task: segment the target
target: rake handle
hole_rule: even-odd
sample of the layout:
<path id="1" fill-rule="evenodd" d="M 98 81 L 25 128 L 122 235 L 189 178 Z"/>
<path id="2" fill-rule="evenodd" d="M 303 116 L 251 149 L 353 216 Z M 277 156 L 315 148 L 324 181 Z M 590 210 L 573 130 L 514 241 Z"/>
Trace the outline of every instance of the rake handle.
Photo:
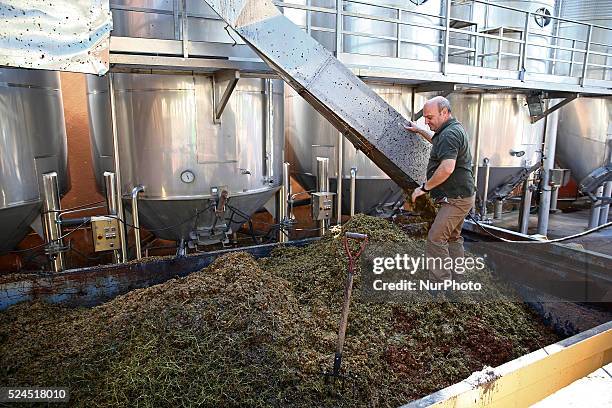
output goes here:
<path id="1" fill-rule="evenodd" d="M 368 241 L 368 235 L 350 232 L 346 232 L 344 239 L 344 245 L 348 258 L 349 262 L 344 291 L 344 299 L 341 313 L 335 357 L 334 362 L 334 374 L 339 374 L 343 349 L 348 321 L 349 307 L 353 284 L 353 274 L 355 263 L 365 248 Z M 359 250 L 355 253 L 351 253 L 348 243 L 349 239 L 354 239 L 362 241 Z"/>

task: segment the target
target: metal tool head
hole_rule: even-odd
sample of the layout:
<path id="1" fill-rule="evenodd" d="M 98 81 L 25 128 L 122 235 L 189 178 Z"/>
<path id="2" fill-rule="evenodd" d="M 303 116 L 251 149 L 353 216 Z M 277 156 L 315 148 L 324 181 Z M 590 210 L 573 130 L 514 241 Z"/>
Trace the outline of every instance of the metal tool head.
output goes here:
<path id="1" fill-rule="evenodd" d="M 346 232 L 345 235 L 346 238 L 361 240 L 367 240 L 368 238 L 367 234 L 356 233 L 352 232 Z"/>
<path id="2" fill-rule="evenodd" d="M 328 391 L 332 393 L 339 390 L 342 392 L 346 390 L 347 386 L 350 384 L 352 395 L 354 398 L 356 394 L 356 381 L 357 377 L 353 374 L 349 372 L 341 372 L 341 367 L 342 355 L 337 353 L 336 354 L 334 360 L 334 366 L 332 371 L 322 372 L 325 382 L 328 387 Z"/>
<path id="3" fill-rule="evenodd" d="M 352 232 L 346 232 L 343 240 L 345 251 L 349 259 L 349 273 L 352 273 L 353 266 L 355 261 L 357 260 L 364 250 L 368 242 L 368 238 L 367 234 L 364 234 Z M 348 243 L 350 239 L 361 241 L 360 247 L 358 251 L 354 253 L 352 253 L 349 247 Z"/>

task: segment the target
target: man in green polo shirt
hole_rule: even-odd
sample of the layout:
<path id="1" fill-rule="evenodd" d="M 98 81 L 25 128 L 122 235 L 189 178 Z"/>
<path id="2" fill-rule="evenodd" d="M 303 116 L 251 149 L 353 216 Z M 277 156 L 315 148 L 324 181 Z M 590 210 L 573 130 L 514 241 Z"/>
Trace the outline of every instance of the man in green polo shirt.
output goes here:
<path id="1" fill-rule="evenodd" d="M 464 219 L 474 205 L 475 193 L 471 155 L 467 133 L 459 121 L 452 117 L 450 103 L 446 98 L 439 96 L 427 101 L 423 108 L 423 118 L 433 133 L 419 127 L 411 121 L 406 127 L 407 130 L 419 134 L 433 145 L 427 169 L 427 181 L 413 191 L 412 198 L 413 202 L 420 196 L 430 192 L 431 196 L 441 207 L 428 234 L 425 257 L 442 260 L 429 263 L 430 279 L 441 281 L 460 278 L 452 270 L 443 268 L 448 258 L 456 259 L 464 257 L 463 239 L 461 233 Z"/>

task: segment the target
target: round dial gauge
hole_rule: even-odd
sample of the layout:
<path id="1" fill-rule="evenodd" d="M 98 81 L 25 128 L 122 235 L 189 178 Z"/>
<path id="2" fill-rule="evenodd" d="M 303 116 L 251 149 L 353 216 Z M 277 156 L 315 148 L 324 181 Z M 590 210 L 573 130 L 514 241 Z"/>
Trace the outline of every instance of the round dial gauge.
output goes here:
<path id="1" fill-rule="evenodd" d="M 193 172 L 189 170 L 186 170 L 181 173 L 181 181 L 185 183 L 191 183 L 195 180 L 195 176 Z"/>

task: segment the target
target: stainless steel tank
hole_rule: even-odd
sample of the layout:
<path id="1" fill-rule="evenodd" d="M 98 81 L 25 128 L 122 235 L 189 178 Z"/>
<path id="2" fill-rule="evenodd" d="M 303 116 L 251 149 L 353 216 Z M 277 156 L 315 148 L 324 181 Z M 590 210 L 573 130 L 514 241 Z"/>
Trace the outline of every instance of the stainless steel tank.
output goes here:
<path id="1" fill-rule="evenodd" d="M 283 83 L 273 80 L 272 116 L 270 130 L 266 132 L 269 110 L 266 79 L 240 79 L 218 124 L 213 121 L 213 82 L 211 76 L 133 74 L 114 74 L 116 117 L 120 156 L 121 188 L 127 208 L 130 204 L 127 198 L 133 187 L 139 185 L 145 186 L 145 192 L 140 195 L 139 210 L 141 224 L 159 237 L 172 240 L 211 242 L 224 238 L 223 234 L 234 231 L 267 202 L 278 189 L 282 180 L 283 118 Z M 88 81 L 88 101 L 94 165 L 100 188 L 102 171 L 112 171 L 112 134 L 108 88 L 108 78 L 89 76 Z M 214 189 L 220 193 L 224 190 L 229 193 L 229 205 L 221 219 L 216 219 L 210 200 L 215 197 Z M 217 95 L 224 90 L 217 84 Z"/>
<path id="2" fill-rule="evenodd" d="M 610 154 L 610 143 L 612 143 L 612 100 L 608 99 L 586 98 L 578 98 L 559 110 L 559 118 L 556 157 L 563 166 L 571 169 L 573 177 L 579 182 L 583 179 L 593 170 L 605 164 Z M 612 28 L 612 1 L 608 0 L 604 1 L 573 1 L 563 0 L 560 17 Z M 580 40 L 586 38 L 586 27 L 575 23 L 563 22 L 560 26 L 559 32 L 562 37 Z M 592 35 L 592 42 L 603 44 L 612 44 L 612 30 L 594 29 Z M 611 70 L 600 67 L 592 67 L 587 70 L 587 78 L 612 80 Z M 605 57 L 594 55 L 588 60 L 594 63 L 605 64 Z M 574 76 L 579 75 L 583 66 L 578 65 L 571 68 Z M 569 64 L 559 64 L 559 68 L 566 69 L 565 74 L 569 73 Z M 573 61 L 582 61 L 583 57 L 576 54 Z M 593 44 L 592 49 L 602 51 L 599 46 Z M 569 55 L 563 55 L 564 59 L 570 60 Z M 612 61 L 608 59 L 607 64 L 612 66 Z"/>
<path id="3" fill-rule="evenodd" d="M 575 180 L 579 182 L 595 169 L 606 164 L 610 153 L 610 143 L 612 143 L 612 101 L 608 99 L 591 98 L 587 99 L 577 99 L 560 109 L 557 135 L 556 158 L 562 166 L 570 169 Z"/>
<path id="4" fill-rule="evenodd" d="M 182 0 L 111 0 L 110 5 L 113 18 L 113 29 L 112 36 L 117 37 L 130 37 L 175 40 L 182 39 Z M 187 37 L 192 41 L 204 41 L 226 43 L 234 43 L 234 39 L 239 43 L 244 43 L 236 36 L 230 36 L 224 28 L 226 25 L 218 16 L 204 1 L 194 0 L 187 0 L 186 4 L 187 24 Z"/>
<path id="5" fill-rule="evenodd" d="M 490 169 L 488 194 L 492 192 L 509 178 L 539 162 L 544 134 L 544 121 L 531 124 L 525 96 L 516 94 L 483 94 L 481 111 L 479 120 L 479 95 L 475 93 L 455 93 L 448 96 L 454 116 L 463 124 L 468 134 L 472 148 L 472 156 L 479 164 L 479 188 L 481 196 L 484 190 L 484 173 L 482 165 L 484 157 L 489 159 Z M 287 140 L 286 157 L 290 162 L 293 176 L 308 190 L 315 188 L 316 156 L 329 157 L 333 192 L 335 188 L 338 132 L 291 89 L 286 89 L 285 112 L 285 132 Z M 349 143 L 344 141 L 343 179 L 349 178 L 352 166 L 358 168 L 356 207 L 357 212 L 375 212 L 385 205 L 394 203 L 401 196 L 401 190 L 373 163 Z M 411 117 L 412 93 L 407 86 L 370 84 L 372 88 L 407 118 Z M 432 94 L 415 94 L 415 110 L 419 110 Z M 343 212 L 348 213 L 348 182 L 343 182 Z M 476 151 L 477 134 L 480 138 L 478 155 Z M 422 118 L 418 125 L 425 126 Z"/>
<path id="6" fill-rule="evenodd" d="M 346 12 L 378 17 L 396 19 L 403 21 L 422 25 L 421 27 L 409 25 L 403 25 L 399 27 L 401 39 L 408 40 L 415 43 L 403 42 L 398 51 L 398 44 L 396 39 L 398 35 L 398 24 L 351 16 L 345 16 L 343 20 L 343 30 L 352 33 L 343 35 L 343 52 L 350 53 L 389 57 L 397 57 L 422 61 L 439 61 L 440 49 L 433 44 L 440 44 L 441 35 L 439 30 L 427 28 L 422 26 L 437 26 L 441 24 L 441 19 L 433 16 L 440 16 L 443 2 L 439 0 L 411 1 L 387 0 L 376 1 L 377 6 L 368 5 L 357 2 L 346 2 L 345 7 Z M 400 7 L 408 11 L 400 11 L 379 6 Z M 429 15 L 412 14 L 410 11 Z M 385 38 L 375 38 L 371 36 L 379 36 Z"/>
<path id="7" fill-rule="evenodd" d="M 472 13 L 471 20 L 477 23 L 479 31 L 519 40 L 524 39 L 526 13 L 494 6 L 497 5 L 510 7 L 515 9 L 554 16 L 555 0 L 539 0 L 535 1 L 517 0 L 492 0 L 490 5 L 476 3 L 470 8 Z M 552 19 L 544 17 L 531 15 L 529 21 L 529 41 L 530 45 L 527 49 L 525 65 L 526 71 L 532 73 L 549 73 L 550 63 L 544 59 L 552 57 L 552 50 L 544 45 L 550 45 L 554 27 Z M 480 54 L 485 56 L 482 60 L 482 67 L 497 68 L 509 70 L 519 70 L 521 48 L 521 44 L 504 41 L 501 52 L 515 55 L 503 55 L 498 59 L 499 41 L 487 39 L 479 42 Z"/>
<path id="8" fill-rule="evenodd" d="M 316 157 L 328 157 L 332 191 L 336 191 L 338 144 L 338 131 L 290 87 L 285 86 L 285 116 L 286 158 L 291 164 L 292 176 L 307 190 L 314 190 L 316 186 Z M 342 212 L 348 214 L 350 204 L 349 195 L 351 167 L 357 168 L 355 211 L 365 213 L 376 213 L 386 205 L 395 203 L 401 196 L 402 190 L 385 173 L 360 151 L 344 138 L 343 143 L 343 164 L 342 168 L 343 186 Z M 407 118 L 411 117 L 412 91 L 407 86 L 375 84 L 369 86 Z M 416 106 L 421 106 L 426 98 L 417 95 Z"/>
<path id="9" fill-rule="evenodd" d="M 608 0 L 603 1 L 587 0 L 565 0 L 561 2 L 560 17 L 567 19 L 605 27 L 612 28 L 612 1 Z M 588 25 L 564 21 L 559 26 L 560 46 L 584 50 L 588 34 Z M 559 50 L 557 58 L 564 61 L 571 61 L 573 63 L 557 62 L 555 72 L 561 75 L 570 75 L 570 70 L 572 76 L 581 76 L 584 58 L 584 53 Z M 605 28 L 593 27 L 590 51 L 610 53 L 610 44 L 612 44 L 612 31 Z M 603 67 L 590 65 L 587 69 L 587 78 L 591 79 L 612 80 L 612 71 Z M 612 58 L 592 53 L 589 58 L 589 64 L 612 65 Z"/>
<path id="10" fill-rule="evenodd" d="M 343 3 L 345 13 L 352 13 L 381 18 L 398 19 L 405 22 L 410 22 L 421 26 L 402 25 L 399 29 L 401 39 L 412 41 L 416 43 L 403 42 L 399 48 L 397 40 L 398 27 L 396 23 L 345 15 L 342 22 L 345 33 L 342 38 L 343 52 L 375 56 L 396 57 L 426 61 L 439 61 L 439 48 L 434 45 L 440 43 L 441 34 L 439 30 L 422 27 L 442 24 L 439 16 L 441 12 L 442 0 L 416 0 L 412 1 L 384 0 L 381 1 L 369 1 L 375 5 L 347 1 Z M 309 6 L 336 12 L 336 0 L 290 0 L 278 2 L 291 4 L 282 11 L 291 21 L 307 29 L 314 38 L 332 52 L 336 52 L 336 15 L 322 11 L 309 11 L 290 7 L 292 5 Z M 383 6 L 400 7 L 401 11 Z M 411 10 L 422 14 L 411 14 Z M 379 36 L 384 38 L 373 38 Z"/>
<path id="11" fill-rule="evenodd" d="M 60 194 L 65 194 L 69 189 L 70 183 L 67 162 L 66 134 L 59 74 L 55 72 L 20 69 L 0 68 L 0 250 L 10 250 L 28 233 L 30 225 L 39 214 L 42 207 L 41 193 L 42 174 L 53 171 L 58 173 Z"/>
<path id="12" fill-rule="evenodd" d="M 514 94 L 474 94 L 464 93 L 462 94 L 451 94 L 448 98 L 451 103 L 453 114 L 464 126 L 471 140 L 473 160 L 478 160 L 479 172 L 478 178 L 479 194 L 482 195 L 484 191 L 484 179 L 483 162 L 485 158 L 489 159 L 489 184 L 488 195 L 510 177 L 518 174 L 525 168 L 531 167 L 541 159 L 539 152 L 542 148 L 542 143 L 544 135 L 544 120 L 532 124 L 524 95 Z M 479 98 L 483 99 L 479 118 Z M 479 147 L 477 154 L 475 149 L 478 143 Z M 480 137 L 479 143 L 475 140 Z"/>
<path id="13" fill-rule="evenodd" d="M 331 52 L 335 52 L 336 46 L 336 37 L 335 33 L 336 19 L 335 14 L 325 12 L 328 11 L 335 12 L 336 8 L 336 0 L 289 0 L 277 2 L 280 4 L 286 3 L 290 6 L 281 8 L 284 15 L 294 23 L 309 31 L 311 36 L 315 39 Z M 310 11 L 293 7 L 290 5 L 296 5 L 305 7 L 309 6 L 321 9 L 325 11 Z"/>

